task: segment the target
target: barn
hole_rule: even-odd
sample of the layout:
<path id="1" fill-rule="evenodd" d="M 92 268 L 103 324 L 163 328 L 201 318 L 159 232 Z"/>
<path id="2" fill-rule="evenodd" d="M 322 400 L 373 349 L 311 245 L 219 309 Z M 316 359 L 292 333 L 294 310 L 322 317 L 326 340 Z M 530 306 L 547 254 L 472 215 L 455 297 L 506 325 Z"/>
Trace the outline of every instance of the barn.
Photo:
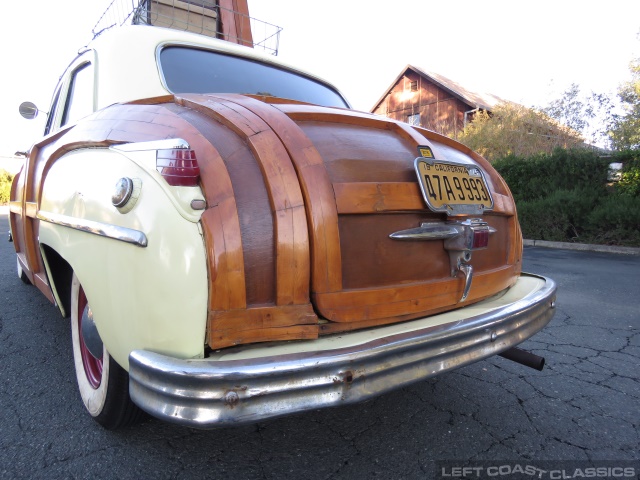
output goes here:
<path id="1" fill-rule="evenodd" d="M 471 92 L 454 81 L 434 72 L 430 72 L 412 65 L 407 65 L 395 79 L 375 104 L 370 112 L 415 125 L 420 126 L 446 135 L 455 138 L 462 132 L 466 123 L 472 119 L 476 111 L 483 110 L 490 112 L 497 104 L 506 101 L 496 96 L 489 94 L 480 94 Z"/>

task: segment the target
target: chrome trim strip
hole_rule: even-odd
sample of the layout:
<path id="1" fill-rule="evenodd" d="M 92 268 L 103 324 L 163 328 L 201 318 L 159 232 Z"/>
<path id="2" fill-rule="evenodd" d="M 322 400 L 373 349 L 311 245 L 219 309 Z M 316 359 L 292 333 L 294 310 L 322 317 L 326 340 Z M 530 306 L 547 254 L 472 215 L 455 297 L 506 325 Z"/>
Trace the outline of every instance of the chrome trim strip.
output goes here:
<path id="1" fill-rule="evenodd" d="M 142 232 L 124 227 L 58 214 L 47 212 L 40 210 L 37 214 L 37 219 L 50 223 L 97 235 L 132 244 L 141 247 L 147 247 L 148 243 L 146 235 Z"/>
<path id="2" fill-rule="evenodd" d="M 437 222 L 430 222 L 432 223 L 423 222 L 420 227 L 399 231 L 390 234 L 389 237 L 396 240 L 444 240 L 455 237 L 462 233 L 453 225 Z"/>
<path id="3" fill-rule="evenodd" d="M 554 315 L 556 285 L 551 279 L 524 274 L 506 294 L 470 306 L 457 311 L 459 315 L 473 315 L 455 322 L 446 317 L 438 323 L 438 316 L 430 317 L 433 326 L 425 327 L 425 318 L 402 324 L 399 329 L 380 327 L 380 335 L 361 343 L 354 340 L 334 349 L 324 349 L 320 346 L 344 341 L 352 334 L 358 339 L 364 338 L 358 332 L 303 342 L 297 353 L 274 355 L 267 346 L 256 350 L 255 355 L 233 360 L 216 359 L 184 360 L 142 350 L 134 350 L 129 356 L 130 394 L 134 402 L 147 412 L 163 420 L 188 426 L 203 428 L 253 423 L 269 418 L 325 407 L 358 402 L 502 352 L 522 342 L 543 328 Z"/>
<path id="4" fill-rule="evenodd" d="M 154 140 L 152 141 L 128 143 L 116 145 L 112 145 L 109 149 L 125 152 L 145 151 L 169 149 L 190 149 L 189 143 L 185 140 L 181 138 L 173 138 L 175 139 Z"/>

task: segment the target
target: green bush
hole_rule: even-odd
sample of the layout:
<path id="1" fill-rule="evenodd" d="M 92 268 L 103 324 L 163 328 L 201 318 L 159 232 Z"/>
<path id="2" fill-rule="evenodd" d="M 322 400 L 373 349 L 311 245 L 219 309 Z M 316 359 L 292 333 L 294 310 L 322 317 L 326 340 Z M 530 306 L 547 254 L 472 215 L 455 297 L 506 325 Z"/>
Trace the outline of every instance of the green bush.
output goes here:
<path id="1" fill-rule="evenodd" d="M 6 171 L 0 168 L 0 205 L 4 205 L 8 203 L 10 199 L 10 195 L 11 185 L 13 179 L 13 175 Z"/>
<path id="2" fill-rule="evenodd" d="M 569 150 L 557 149 L 550 155 L 541 154 L 531 157 L 523 157 L 509 156 L 495 161 L 493 165 L 503 177 L 512 190 L 516 201 L 528 201 L 544 198 L 560 190 L 590 190 L 593 195 L 605 195 L 610 159 L 602 158 L 593 151 L 584 149 Z"/>
<path id="3" fill-rule="evenodd" d="M 640 196 L 633 196 L 622 194 L 614 194 L 602 201 L 588 216 L 589 234 L 592 242 L 596 243 L 611 244 L 622 244 L 632 246 L 640 246 Z"/>
<path id="4" fill-rule="evenodd" d="M 528 201 L 522 201 L 517 204 L 520 222 L 525 238 L 529 238 L 553 241 L 582 241 L 581 237 L 588 232 L 587 218 L 598 203 L 598 197 L 592 195 L 588 189 L 581 190 L 557 190 L 546 197 Z"/>
<path id="5" fill-rule="evenodd" d="M 621 177 L 616 186 L 617 191 L 622 194 L 636 197 L 640 196 L 640 151 L 625 151 L 615 155 L 615 161 L 623 163 L 623 167 L 621 173 Z"/>
<path id="6" fill-rule="evenodd" d="M 587 150 L 556 150 L 550 155 L 538 155 L 528 158 L 511 156 L 495 161 L 494 165 L 508 183 L 516 201 L 520 223 L 525 238 L 556 241 L 640 246 L 640 150 L 615 153 L 612 157 L 600 157 L 594 152 Z M 621 180 L 614 187 L 608 186 L 608 169 L 611 162 L 623 162 Z"/>

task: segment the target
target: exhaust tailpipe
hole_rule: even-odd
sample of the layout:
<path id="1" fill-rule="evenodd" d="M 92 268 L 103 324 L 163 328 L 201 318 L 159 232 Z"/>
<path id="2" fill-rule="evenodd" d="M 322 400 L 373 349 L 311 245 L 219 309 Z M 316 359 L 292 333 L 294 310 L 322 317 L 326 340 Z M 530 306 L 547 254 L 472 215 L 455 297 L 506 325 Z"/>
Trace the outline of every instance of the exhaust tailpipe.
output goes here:
<path id="1" fill-rule="evenodd" d="M 540 371 L 542 371 L 544 367 L 545 363 L 545 358 L 524 350 L 514 347 L 503 352 L 498 354 L 500 356 L 507 359 Z"/>

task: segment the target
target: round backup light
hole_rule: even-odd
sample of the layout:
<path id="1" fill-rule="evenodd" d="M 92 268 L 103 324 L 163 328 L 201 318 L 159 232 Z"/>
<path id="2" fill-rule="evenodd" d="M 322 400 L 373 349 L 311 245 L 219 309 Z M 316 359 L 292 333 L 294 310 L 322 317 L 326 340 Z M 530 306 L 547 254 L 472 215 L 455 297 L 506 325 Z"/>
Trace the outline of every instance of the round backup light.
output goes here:
<path id="1" fill-rule="evenodd" d="M 112 196 L 112 203 L 116 208 L 120 208 L 124 206 L 130 199 L 133 192 L 134 185 L 132 180 L 127 177 L 123 177 L 118 180 L 115 186 L 115 190 Z"/>

